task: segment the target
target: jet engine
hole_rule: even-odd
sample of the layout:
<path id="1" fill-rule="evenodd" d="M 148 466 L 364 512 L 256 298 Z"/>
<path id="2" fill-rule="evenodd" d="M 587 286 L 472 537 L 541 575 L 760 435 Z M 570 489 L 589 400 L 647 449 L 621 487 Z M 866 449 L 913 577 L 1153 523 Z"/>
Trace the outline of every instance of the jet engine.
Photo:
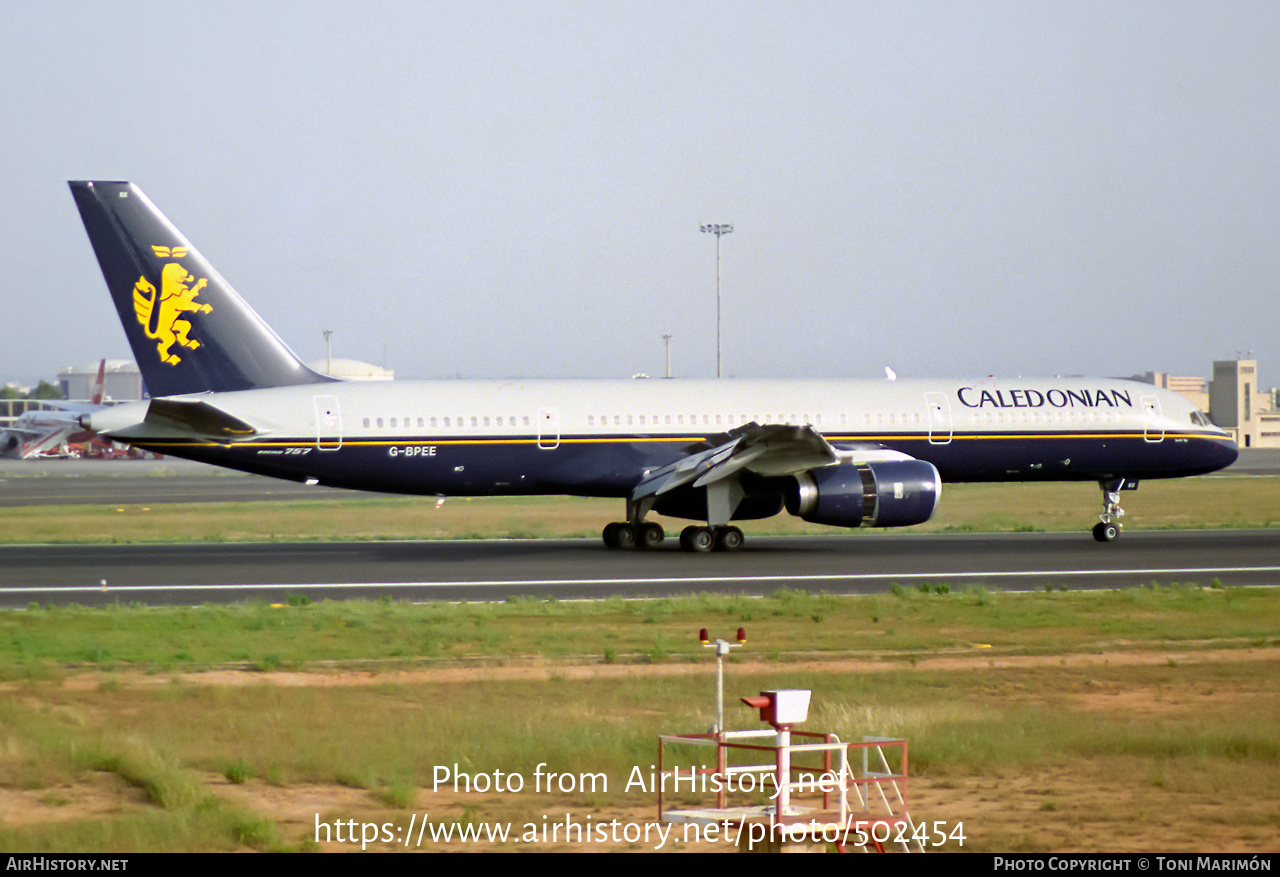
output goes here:
<path id="1" fill-rule="evenodd" d="M 936 509 L 941 494 L 941 478 L 934 464 L 919 460 L 894 460 L 842 465 L 811 470 L 795 477 L 795 490 L 786 496 L 785 505 L 788 512 L 812 523 L 848 527 L 890 527 L 914 525 L 927 521 Z"/>
<path id="2" fill-rule="evenodd" d="M 20 449 L 22 443 L 19 434 L 8 431 L 4 431 L 0 433 L 0 453 L 11 453 Z"/>

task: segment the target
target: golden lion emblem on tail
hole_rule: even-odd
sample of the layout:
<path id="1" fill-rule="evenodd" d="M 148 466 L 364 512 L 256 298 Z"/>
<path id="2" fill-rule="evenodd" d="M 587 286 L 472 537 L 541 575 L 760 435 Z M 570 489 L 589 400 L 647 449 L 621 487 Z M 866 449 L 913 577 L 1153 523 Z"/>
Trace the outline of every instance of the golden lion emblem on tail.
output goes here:
<path id="1" fill-rule="evenodd" d="M 201 346 L 199 341 L 188 337 L 193 327 L 191 323 L 179 317 L 186 312 L 210 313 L 211 306 L 194 301 L 207 284 L 207 279 L 200 279 L 190 286 L 195 277 L 178 262 L 167 262 L 162 268 L 159 294 L 155 288 L 143 275 L 134 285 L 133 296 L 135 314 L 147 337 L 157 341 L 157 351 L 162 362 L 176 366 L 182 359 L 170 350 L 174 344 L 194 350 Z M 154 253 L 161 258 L 183 258 L 187 252 L 186 248 L 153 246 Z"/>

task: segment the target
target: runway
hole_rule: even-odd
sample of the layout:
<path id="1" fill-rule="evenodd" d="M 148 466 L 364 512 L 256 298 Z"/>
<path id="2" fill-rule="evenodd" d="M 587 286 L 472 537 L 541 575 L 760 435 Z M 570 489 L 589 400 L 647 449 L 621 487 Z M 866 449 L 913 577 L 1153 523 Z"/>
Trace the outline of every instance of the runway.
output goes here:
<path id="1" fill-rule="evenodd" d="M 1216 577 L 1226 586 L 1280 584 L 1280 531 L 1130 531 L 1112 545 L 1098 545 L 1086 533 L 949 535 L 878 531 L 815 537 L 751 537 L 742 553 L 692 556 L 679 551 L 673 538 L 659 551 L 608 552 L 597 539 L 446 542 L 43 546 L 0 547 L 0 606 L 127 603 L 182 605 L 260 600 L 276 602 L 298 593 L 312 599 L 502 600 L 515 595 L 569 599 L 665 596 L 701 592 L 759 595 L 785 588 L 834 593 L 881 593 L 899 586 L 984 587 L 991 590 L 1130 587 L 1147 582 L 1208 584 Z M 231 473 L 186 461 L 0 461 L 0 505 L 263 501 L 353 493 Z M 1248 451 L 1225 474 L 1280 474 L 1280 451 Z"/>
<path id="2" fill-rule="evenodd" d="M 1086 533 L 966 535 L 867 533 L 828 537 L 753 538 L 740 553 L 693 556 L 680 551 L 672 539 L 659 551 L 608 551 L 596 540 L 555 540 L 127 546 L 0 546 L 0 605 L 14 609 L 35 603 L 95 605 L 138 602 L 157 606 L 254 601 L 285 602 L 291 594 L 319 599 L 378 599 L 496 601 L 519 595 L 563 600 L 656 597 L 705 592 L 764 596 L 784 587 L 839 594 L 869 594 L 922 585 L 1012 590 L 1125 588 L 1156 582 L 1208 585 L 1216 578 L 1225 586 L 1280 584 L 1280 530 L 1130 532 L 1111 545 L 1098 545 Z"/>

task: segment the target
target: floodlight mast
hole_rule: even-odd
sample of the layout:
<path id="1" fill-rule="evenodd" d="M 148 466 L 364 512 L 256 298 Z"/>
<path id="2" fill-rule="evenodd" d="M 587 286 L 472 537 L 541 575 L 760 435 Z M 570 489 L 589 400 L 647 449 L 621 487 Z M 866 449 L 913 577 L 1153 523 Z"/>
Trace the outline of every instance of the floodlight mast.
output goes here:
<path id="1" fill-rule="evenodd" d="M 700 226 L 700 231 L 706 233 L 713 233 L 716 237 L 716 340 L 717 378 L 722 377 L 721 330 L 721 275 L 720 238 L 725 234 L 733 233 L 733 224 L 704 224 Z"/>

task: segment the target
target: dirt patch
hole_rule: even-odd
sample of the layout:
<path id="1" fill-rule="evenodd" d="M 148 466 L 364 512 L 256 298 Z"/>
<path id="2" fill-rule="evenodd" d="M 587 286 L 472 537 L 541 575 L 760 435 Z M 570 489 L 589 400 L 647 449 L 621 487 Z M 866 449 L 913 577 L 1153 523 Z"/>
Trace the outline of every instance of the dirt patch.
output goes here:
<path id="1" fill-rule="evenodd" d="M 114 773 L 95 771 L 77 782 L 36 789 L 0 789 L 0 825 L 11 827 L 46 823 L 67 822 L 104 818 L 144 812 L 147 806 L 146 795 Z"/>
<path id="2" fill-rule="evenodd" d="M 556 662 L 540 660 L 524 662 L 507 660 L 478 666 L 441 666 L 407 669 L 318 672 L 224 669 L 159 675 L 142 673 L 84 673 L 68 677 L 62 685 L 69 690 L 95 690 L 108 677 L 113 683 L 135 686 L 162 686 L 178 682 L 189 685 L 224 686 L 268 685 L 286 687 L 336 687 L 399 684 L 466 684 L 478 681 L 540 681 L 707 675 L 706 664 L 613 664 Z M 1256 662 L 1280 660 L 1280 647 L 1197 649 L 1112 651 L 1086 654 L 1017 655 L 985 650 L 958 650 L 955 654 L 920 659 L 905 657 L 900 653 L 777 663 L 735 659 L 734 670 L 744 673 L 772 671 L 784 668 L 790 671 L 841 674 L 898 671 L 908 668 L 920 671 L 946 671 L 1044 667 L 1175 666 L 1180 661 L 1190 663 Z M 0 684 L 0 691 L 16 691 L 21 683 Z"/>

